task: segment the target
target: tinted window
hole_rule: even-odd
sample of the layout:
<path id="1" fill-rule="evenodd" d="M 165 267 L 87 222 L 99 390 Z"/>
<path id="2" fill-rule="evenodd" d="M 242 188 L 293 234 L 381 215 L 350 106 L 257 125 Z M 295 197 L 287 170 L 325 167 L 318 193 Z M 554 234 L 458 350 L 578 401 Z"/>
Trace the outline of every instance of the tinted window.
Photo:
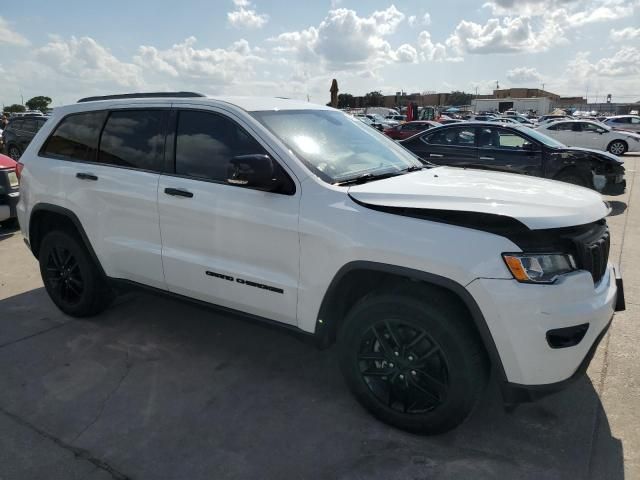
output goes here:
<path id="1" fill-rule="evenodd" d="M 523 149 L 525 144 L 531 143 L 525 138 L 509 130 L 493 128 L 481 128 L 479 136 L 479 147 L 506 149 L 512 150 Z"/>
<path id="2" fill-rule="evenodd" d="M 167 115 L 167 111 L 153 110 L 148 111 L 140 110 L 132 110 L 128 111 L 115 111 L 110 114 L 103 131 L 100 143 L 99 162 L 115 165 L 154 171 L 161 171 L 164 157 L 164 134 Z"/>
<path id="3" fill-rule="evenodd" d="M 91 112 L 71 115 L 62 120 L 49 138 L 44 148 L 44 154 L 54 155 L 76 160 L 95 161 L 97 151 L 100 132 L 106 116 L 106 112 L 103 111 L 99 112 Z"/>
<path id="4" fill-rule="evenodd" d="M 568 122 L 558 122 L 560 123 L 555 123 L 551 125 L 548 129 L 550 130 L 563 131 L 571 131 L 573 128 L 573 124 Z"/>
<path id="5" fill-rule="evenodd" d="M 425 137 L 426 141 L 431 144 L 446 145 L 471 146 L 475 146 L 475 128 L 450 128 L 448 129 L 440 130 L 432 134 Z"/>
<path id="6" fill-rule="evenodd" d="M 19 120 L 12 120 L 8 126 L 8 129 L 13 130 L 17 130 L 21 129 L 23 124 L 23 120 L 21 119 Z"/>
<path id="7" fill-rule="evenodd" d="M 35 119 L 25 119 L 23 122 L 22 128 L 25 132 L 34 133 L 37 131 L 36 128 L 36 123 Z"/>
<path id="8" fill-rule="evenodd" d="M 36 122 L 36 131 L 39 131 L 45 123 L 46 121 L 46 119 L 37 119 Z"/>
<path id="9" fill-rule="evenodd" d="M 580 130 L 584 132 L 590 132 L 588 133 L 598 132 L 603 130 L 603 128 L 597 125 L 591 123 L 581 122 L 580 124 L 579 122 L 580 128 Z"/>
<path id="10" fill-rule="evenodd" d="M 223 116 L 211 113 L 195 111 L 183 111 L 179 113 L 176 143 L 176 173 L 196 177 L 219 181 L 226 181 L 228 177 L 228 167 L 230 161 L 234 156 L 252 154 L 262 154 L 266 153 L 259 143 L 233 122 Z"/>
<path id="11" fill-rule="evenodd" d="M 609 120 L 614 123 L 627 123 L 627 119 L 625 118 L 616 118 Z"/>

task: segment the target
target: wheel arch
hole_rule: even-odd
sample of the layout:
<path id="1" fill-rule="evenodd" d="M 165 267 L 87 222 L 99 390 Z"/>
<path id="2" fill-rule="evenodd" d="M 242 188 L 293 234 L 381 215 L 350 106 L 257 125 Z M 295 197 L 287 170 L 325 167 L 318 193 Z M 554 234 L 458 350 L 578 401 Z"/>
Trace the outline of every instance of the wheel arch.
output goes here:
<path id="1" fill-rule="evenodd" d="M 107 277 L 86 233 L 79 218 L 70 210 L 61 206 L 47 203 L 39 203 L 34 206 L 29 217 L 29 245 L 34 256 L 38 258 L 41 242 L 47 232 L 57 229 L 61 229 L 75 233 L 87 250 L 102 276 Z"/>
<path id="2" fill-rule="evenodd" d="M 449 295 L 451 299 L 459 300 L 467 311 L 471 320 L 471 327 L 475 329 L 487 353 L 491 364 L 501 381 L 507 382 L 506 374 L 498 351 L 483 314 L 473 297 L 464 286 L 446 277 L 406 267 L 368 261 L 354 261 L 343 266 L 335 275 L 325 293 L 317 316 L 315 334 L 320 346 L 325 348 L 334 343 L 343 320 L 351 306 L 374 288 L 387 287 L 391 293 L 396 288 L 406 287 L 406 282 L 420 282 L 426 286 L 439 289 Z"/>

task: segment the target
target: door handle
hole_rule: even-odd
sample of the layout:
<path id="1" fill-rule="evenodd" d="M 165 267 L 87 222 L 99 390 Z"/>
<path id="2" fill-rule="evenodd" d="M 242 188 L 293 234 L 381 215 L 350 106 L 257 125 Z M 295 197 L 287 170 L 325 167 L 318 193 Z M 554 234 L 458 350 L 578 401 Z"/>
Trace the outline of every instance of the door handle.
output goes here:
<path id="1" fill-rule="evenodd" d="M 495 158 L 493 157 L 488 157 L 484 156 L 479 158 L 481 160 L 495 160 Z"/>
<path id="2" fill-rule="evenodd" d="M 80 173 L 76 173 L 76 177 L 79 179 L 93 181 L 97 181 L 98 179 L 99 178 L 95 175 L 89 173 L 85 173 L 81 172 Z"/>
<path id="3" fill-rule="evenodd" d="M 168 195 L 174 196 L 178 196 L 182 197 L 191 198 L 194 196 L 193 193 L 186 190 L 174 188 L 165 188 L 164 192 Z"/>
<path id="4" fill-rule="evenodd" d="M 434 154 L 432 153 L 428 155 L 431 157 L 440 158 L 441 158 L 445 155 L 439 154 Z"/>

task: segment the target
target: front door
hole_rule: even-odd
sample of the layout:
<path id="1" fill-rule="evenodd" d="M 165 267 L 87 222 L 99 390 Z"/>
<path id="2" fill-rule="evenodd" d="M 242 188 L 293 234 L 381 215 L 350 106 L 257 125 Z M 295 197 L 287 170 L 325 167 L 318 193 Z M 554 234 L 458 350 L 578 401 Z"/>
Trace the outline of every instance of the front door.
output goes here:
<path id="1" fill-rule="evenodd" d="M 437 128 L 431 133 L 427 132 L 414 139 L 411 144 L 411 150 L 422 158 L 433 163 L 440 165 L 447 165 L 461 167 L 467 167 L 473 165 L 477 158 L 477 149 L 475 145 L 475 127 L 471 127 L 453 126 L 455 127 Z"/>
<path id="2" fill-rule="evenodd" d="M 591 122 L 578 122 L 574 124 L 574 132 L 576 139 L 576 146 L 601 150 L 605 150 L 608 144 L 607 140 L 608 136 L 606 135 L 607 130 Z"/>
<path id="3" fill-rule="evenodd" d="M 298 222 L 300 193 L 298 188 L 293 194 L 266 192 L 227 183 L 229 162 L 235 155 L 268 154 L 277 159 L 236 119 L 219 110 L 198 110 L 180 109 L 175 116 L 175 173 L 161 176 L 158 192 L 162 239 L 162 252 L 165 275 L 169 290 L 179 294 L 286 323 L 295 324 L 299 265 L 299 245 Z"/>
<path id="4" fill-rule="evenodd" d="M 478 158 L 476 166 L 478 168 L 537 176 L 542 176 L 542 151 L 541 147 L 527 138 L 510 129 L 495 127 L 480 127 L 478 137 Z"/>

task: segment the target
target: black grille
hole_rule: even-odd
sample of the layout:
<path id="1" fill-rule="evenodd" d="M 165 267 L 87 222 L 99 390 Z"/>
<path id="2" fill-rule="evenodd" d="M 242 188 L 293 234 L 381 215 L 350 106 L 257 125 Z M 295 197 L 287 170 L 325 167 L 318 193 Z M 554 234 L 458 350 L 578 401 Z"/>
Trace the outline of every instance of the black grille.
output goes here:
<path id="1" fill-rule="evenodd" d="M 610 238 L 609 229 L 604 225 L 602 229 L 598 229 L 595 233 L 590 231 L 588 234 L 573 238 L 576 248 L 576 259 L 578 268 L 588 270 L 591 274 L 595 284 L 599 283 L 602 278 L 606 273 L 610 248 Z"/>

